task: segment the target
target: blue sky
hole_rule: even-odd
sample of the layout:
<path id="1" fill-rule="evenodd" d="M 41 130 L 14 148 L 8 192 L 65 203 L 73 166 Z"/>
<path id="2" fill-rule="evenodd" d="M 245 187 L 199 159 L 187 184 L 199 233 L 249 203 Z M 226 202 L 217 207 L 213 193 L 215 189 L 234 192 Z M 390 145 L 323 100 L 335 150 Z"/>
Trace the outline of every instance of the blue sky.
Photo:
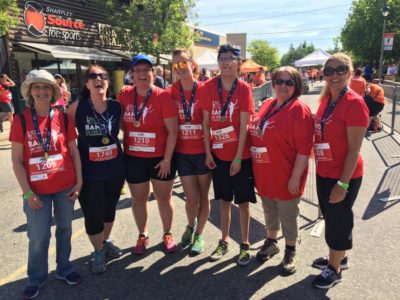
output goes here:
<path id="1" fill-rule="evenodd" d="M 197 23 L 199 27 L 222 33 L 248 32 L 247 40 L 260 39 L 268 41 L 274 47 L 278 49 L 280 57 L 287 52 L 291 43 L 296 47 L 302 42 L 313 43 L 315 47 L 325 50 L 334 47 L 333 38 L 339 36 L 342 28 L 350 11 L 352 0 L 273 0 L 232 0 L 228 1 L 208 0 L 198 0 L 193 12 L 197 14 L 197 18 L 191 18 L 191 23 Z"/>

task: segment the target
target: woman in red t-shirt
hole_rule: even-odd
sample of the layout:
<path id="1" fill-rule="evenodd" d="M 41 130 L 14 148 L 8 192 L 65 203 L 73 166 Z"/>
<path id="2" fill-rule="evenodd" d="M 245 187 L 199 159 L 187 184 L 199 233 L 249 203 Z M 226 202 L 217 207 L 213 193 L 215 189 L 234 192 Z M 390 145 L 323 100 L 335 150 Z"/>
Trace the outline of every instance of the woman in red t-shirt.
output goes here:
<path id="1" fill-rule="evenodd" d="M 14 108 L 12 102 L 12 94 L 10 90 L 9 89 L 10 87 L 14 87 L 15 85 L 14 81 L 9 78 L 6 74 L 1 74 L 0 77 L 0 112 L 4 112 L 5 114 L 6 115 L 0 117 L 0 123 L 2 123 L 7 117 L 11 125 L 12 124 L 13 118 Z M 0 124 L 1 133 L 3 131 L 2 126 L 2 124 Z"/>
<path id="2" fill-rule="evenodd" d="M 70 285 L 81 283 L 81 278 L 69 261 L 71 250 L 72 221 L 75 201 L 78 197 L 82 184 L 81 166 L 80 157 L 75 141 L 76 135 L 72 120 L 62 112 L 52 109 L 51 105 L 60 95 L 59 89 L 50 73 L 44 70 L 33 70 L 28 75 L 21 87 L 21 94 L 27 101 L 29 107 L 16 118 L 11 127 L 10 138 L 12 146 L 12 160 L 14 172 L 23 193 L 23 206 L 27 219 L 29 244 L 28 273 L 28 286 L 24 292 L 24 297 L 30 299 L 37 295 L 41 286 L 46 282 L 48 274 L 48 259 L 47 254 L 51 235 L 50 232 L 53 207 L 56 226 L 56 245 L 57 259 L 56 278 L 65 282 Z"/>
<path id="3" fill-rule="evenodd" d="M 208 194 L 211 181 L 211 170 L 205 165 L 205 151 L 203 139 L 202 120 L 202 110 L 200 106 L 200 93 L 205 83 L 195 80 L 192 71 L 192 53 L 188 50 L 183 48 L 174 50 L 172 56 L 172 63 L 173 69 L 179 80 L 169 87 L 166 91 L 170 94 L 178 109 L 178 138 L 175 150 L 175 155 L 178 171 L 186 198 L 185 205 L 188 224 L 185 231 L 182 236 L 181 243 L 184 247 L 191 245 L 191 253 L 198 254 L 204 251 L 204 239 L 202 233 L 209 216 L 210 206 Z"/>
<path id="4" fill-rule="evenodd" d="M 324 67 L 324 74 L 326 85 L 321 94 L 319 107 L 315 117 L 315 139 L 314 150 L 316 162 L 317 184 L 317 191 L 320 208 L 325 220 L 325 239 L 329 248 L 329 257 L 320 257 L 313 262 L 313 266 L 323 270 L 321 274 L 314 279 L 313 285 L 319 288 L 329 288 L 342 280 L 341 270 L 348 268 L 346 250 L 352 249 L 352 231 L 354 220 L 352 208 L 361 184 L 363 173 L 363 162 L 360 154 L 360 150 L 368 123 L 368 109 L 362 97 L 348 87 L 349 82 L 353 69 L 351 58 L 343 53 L 336 53 L 327 60 Z"/>
<path id="5" fill-rule="evenodd" d="M 117 99 L 122 103 L 123 111 L 122 123 L 124 132 L 124 147 L 126 170 L 126 177 L 133 199 L 132 204 L 134 217 L 139 231 L 139 236 L 133 252 L 138 255 L 143 254 L 149 242 L 147 233 L 148 225 L 148 202 L 150 191 L 150 180 L 153 187 L 153 192 L 157 201 L 164 232 L 163 239 L 164 250 L 166 253 L 175 252 L 177 247 L 171 233 L 174 208 L 172 200 L 172 188 L 176 170 L 176 165 L 173 154 L 176 143 L 178 127 L 177 115 L 178 115 L 176 106 L 167 92 L 153 85 L 154 74 L 152 60 L 144 54 L 138 54 L 132 58 L 131 70 L 135 85 L 126 87 L 121 92 Z"/>
<path id="6" fill-rule="evenodd" d="M 258 260 L 265 261 L 279 252 L 277 237 L 281 224 L 286 245 L 285 254 L 281 264 L 283 274 L 289 275 L 296 272 L 296 241 L 298 237 L 297 219 L 299 215 L 299 208 L 300 198 L 303 193 L 308 170 L 308 160 L 313 144 L 314 127 L 312 113 L 308 106 L 299 99 L 303 89 L 301 74 L 295 69 L 291 67 L 281 67 L 272 73 L 272 83 L 276 93 L 276 98 L 272 98 L 265 101 L 260 109 L 252 119 L 250 128 L 253 169 L 257 191 L 263 202 L 263 206 L 266 223 L 267 238 L 257 256 Z"/>

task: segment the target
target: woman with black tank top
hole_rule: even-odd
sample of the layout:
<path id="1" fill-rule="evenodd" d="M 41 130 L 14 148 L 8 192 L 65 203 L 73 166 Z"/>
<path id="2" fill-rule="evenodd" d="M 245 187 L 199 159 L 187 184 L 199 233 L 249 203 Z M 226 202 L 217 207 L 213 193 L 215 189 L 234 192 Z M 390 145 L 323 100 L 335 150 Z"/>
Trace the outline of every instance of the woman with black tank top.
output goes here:
<path id="1" fill-rule="evenodd" d="M 85 219 L 85 227 L 90 241 L 95 249 L 92 267 L 92 273 L 102 273 L 106 271 L 105 254 L 112 258 L 121 257 L 121 250 L 108 239 L 110 235 L 115 217 L 116 207 L 124 181 L 124 169 L 122 148 L 118 139 L 119 128 L 122 111 L 121 105 L 116 101 L 108 97 L 109 93 L 109 79 L 107 71 L 99 65 L 91 65 L 84 74 L 85 84 L 82 90 L 80 100 L 72 104 L 68 110 L 68 114 L 72 117 L 78 130 L 78 147 L 82 161 L 83 184 L 79 200 Z"/>

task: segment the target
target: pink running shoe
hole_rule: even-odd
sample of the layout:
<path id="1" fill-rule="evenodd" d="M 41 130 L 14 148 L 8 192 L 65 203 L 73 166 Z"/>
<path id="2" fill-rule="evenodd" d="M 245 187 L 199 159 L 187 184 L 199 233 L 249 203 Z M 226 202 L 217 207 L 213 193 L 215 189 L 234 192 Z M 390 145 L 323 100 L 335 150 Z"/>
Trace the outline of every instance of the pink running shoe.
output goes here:
<path id="1" fill-rule="evenodd" d="M 134 248 L 134 254 L 137 255 L 142 255 L 145 251 L 149 243 L 149 239 L 147 236 L 139 235 L 138 239 Z"/>
<path id="2" fill-rule="evenodd" d="M 176 243 L 175 242 L 171 233 L 166 233 L 168 234 L 164 234 L 163 238 L 163 242 L 164 248 L 165 253 L 172 253 L 176 251 L 177 247 Z"/>

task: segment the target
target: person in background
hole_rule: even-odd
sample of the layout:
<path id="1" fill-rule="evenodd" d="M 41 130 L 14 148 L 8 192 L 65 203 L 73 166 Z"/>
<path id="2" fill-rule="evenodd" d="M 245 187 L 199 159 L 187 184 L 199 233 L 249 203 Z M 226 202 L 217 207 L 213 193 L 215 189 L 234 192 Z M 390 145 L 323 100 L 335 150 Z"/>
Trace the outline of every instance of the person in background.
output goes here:
<path id="1" fill-rule="evenodd" d="M 260 109 L 253 117 L 250 127 L 252 161 L 256 187 L 259 195 L 262 199 L 267 237 L 263 245 L 256 256 L 259 261 L 263 262 L 269 259 L 280 251 L 277 239 L 279 230 L 281 226 L 286 245 L 284 258 L 281 263 L 281 271 L 283 275 L 289 275 L 295 273 L 297 269 L 296 248 L 296 241 L 298 237 L 298 223 L 300 198 L 303 193 L 308 172 L 308 160 L 312 150 L 314 133 L 313 118 L 310 108 L 299 99 L 303 88 L 301 75 L 295 68 L 283 66 L 274 71 L 272 75 L 272 84 L 277 97 L 266 100 Z"/>
<path id="2" fill-rule="evenodd" d="M 85 220 L 85 230 L 94 249 L 91 270 L 95 275 L 106 271 L 105 255 L 111 258 L 119 258 L 123 252 L 109 239 L 114 224 L 116 213 L 116 208 L 124 181 L 124 165 L 122 149 L 118 137 L 122 112 L 122 108 L 119 102 L 109 98 L 109 74 L 101 65 L 89 65 L 84 74 L 84 83 L 79 100 L 70 105 L 68 112 L 75 124 L 79 134 L 78 139 L 78 147 L 82 161 L 83 181 L 82 189 L 79 198 L 80 203 Z"/>
<path id="3" fill-rule="evenodd" d="M 264 69 L 263 67 L 260 67 L 258 71 L 254 76 L 253 81 L 254 86 L 259 86 L 263 85 L 266 81 Z"/>
<path id="4" fill-rule="evenodd" d="M 53 109 L 51 104 L 62 95 L 52 75 L 44 70 L 34 70 L 28 73 L 27 78 L 21 85 L 21 94 L 27 102 L 27 107 L 12 123 L 10 134 L 12 162 L 15 175 L 22 191 L 23 206 L 27 219 L 27 233 L 29 241 L 27 274 L 28 272 L 28 285 L 23 293 L 24 299 L 32 299 L 38 296 L 40 288 L 46 283 L 48 275 L 48 257 L 53 211 L 56 228 L 55 232 L 56 240 L 56 263 L 55 278 L 65 282 L 69 285 L 77 285 L 83 280 L 70 262 L 72 226 L 74 204 L 80 193 L 82 182 L 80 155 L 75 142 L 76 134 L 72 119 L 63 112 Z"/>
<path id="5" fill-rule="evenodd" d="M 380 120 L 379 113 L 383 110 L 385 103 L 384 94 L 384 90 L 379 84 L 375 83 L 368 83 L 366 88 L 366 92 L 364 98 L 366 104 L 369 110 L 369 127 L 366 135 L 368 136 L 371 133 L 368 131 L 376 132 L 380 132 L 383 128 Z M 373 80 L 379 82 L 378 78 Z"/>
<path id="6" fill-rule="evenodd" d="M 237 264 L 243 266 L 248 265 L 251 260 L 249 236 L 250 214 L 249 202 L 256 203 L 250 152 L 250 142 L 247 132 L 250 117 L 254 112 L 254 104 L 250 85 L 237 78 L 241 63 L 240 50 L 226 43 L 220 46 L 218 53 L 218 63 L 221 75 L 209 80 L 205 85 L 202 93 L 203 119 L 203 126 L 206 157 L 206 164 L 212 171 L 213 184 L 215 199 L 220 201 L 221 233 L 221 240 L 209 259 L 216 261 L 220 259 L 228 252 L 232 200 L 239 206 L 241 237 L 240 251 L 237 260 Z"/>
<path id="7" fill-rule="evenodd" d="M 2 112 L 6 114 L 0 116 L 0 131 L 3 132 L 3 126 L 2 122 L 7 119 L 9 120 L 10 124 L 12 124 L 13 118 L 14 108 L 12 102 L 12 94 L 10 90 L 10 87 L 14 87 L 16 83 L 5 74 L 1 74 L 0 77 L 0 112 Z"/>
<path id="8" fill-rule="evenodd" d="M 155 68 L 155 72 L 154 85 L 162 89 L 164 89 L 168 86 L 168 82 L 164 79 L 163 75 L 164 75 L 163 67 L 161 66 L 156 66 Z"/>
<path id="9" fill-rule="evenodd" d="M 62 75 L 58 74 L 55 74 L 54 77 L 58 86 L 59 86 L 61 93 L 61 97 L 52 105 L 55 107 L 61 110 L 61 111 L 65 111 L 66 107 L 67 103 L 68 104 L 71 94 L 68 90 L 68 88 L 66 84 L 66 82 Z"/>
<path id="10" fill-rule="evenodd" d="M 209 71 L 205 68 L 202 68 L 201 75 L 200 73 L 200 78 L 199 80 L 203 82 L 205 82 L 209 80 L 210 79 L 210 75 Z"/>
<path id="11" fill-rule="evenodd" d="M 324 256 L 314 260 L 312 266 L 323 271 L 312 282 L 313 286 L 323 289 L 327 289 L 342 281 L 342 270 L 348 268 L 348 259 L 345 252 L 352 248 L 352 232 L 354 221 L 352 208 L 361 185 L 363 174 L 363 161 L 360 154 L 361 145 L 368 125 L 368 109 L 362 97 L 348 87 L 349 82 L 353 69 L 351 58 L 347 55 L 339 52 L 331 56 L 326 62 L 324 68 L 324 76 L 326 84 L 321 93 L 319 107 L 315 117 L 315 140 L 314 149 L 316 164 L 316 177 L 317 192 L 320 209 L 325 221 L 325 239 L 329 249 L 329 256 Z"/>
<path id="12" fill-rule="evenodd" d="M 173 154 L 176 143 L 178 130 L 178 114 L 176 105 L 168 93 L 153 85 L 154 80 L 153 65 L 151 60 L 146 54 L 138 54 L 132 58 L 131 69 L 135 85 L 125 88 L 120 94 L 118 98 L 123 107 L 124 150 L 125 154 L 126 177 L 132 197 L 132 205 L 133 213 L 139 234 L 133 254 L 141 255 L 145 252 L 149 243 L 148 230 L 148 202 L 150 194 L 150 181 L 153 188 L 153 193 L 157 201 L 164 234 L 162 238 L 165 253 L 175 252 L 177 247 L 171 232 L 174 210 L 172 199 L 172 188 L 177 166 Z"/>
<path id="13" fill-rule="evenodd" d="M 355 75 L 351 77 L 349 85 L 350 88 L 362 97 L 364 97 L 366 89 L 366 81 L 362 76 L 362 72 L 364 71 L 360 68 L 357 68 L 355 72 Z"/>

